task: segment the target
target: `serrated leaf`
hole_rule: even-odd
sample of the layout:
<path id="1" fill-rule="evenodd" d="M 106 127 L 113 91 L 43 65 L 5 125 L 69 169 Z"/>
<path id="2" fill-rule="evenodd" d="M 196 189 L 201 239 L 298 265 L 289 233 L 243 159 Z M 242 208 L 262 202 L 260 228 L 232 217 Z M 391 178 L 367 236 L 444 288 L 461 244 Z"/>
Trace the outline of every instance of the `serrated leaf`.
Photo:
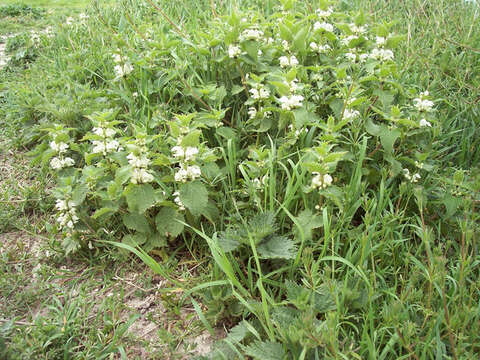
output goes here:
<path id="1" fill-rule="evenodd" d="M 306 125 L 309 125 L 313 123 L 317 123 L 319 119 L 317 115 L 314 113 L 309 111 L 304 108 L 300 108 L 293 111 L 294 116 L 295 120 L 295 127 L 296 129 L 300 129 Z"/>
<path id="2" fill-rule="evenodd" d="M 245 348 L 245 353 L 255 359 L 262 360 L 284 360 L 287 355 L 284 349 L 282 344 L 274 342 L 268 341 L 257 341 Z"/>
<path id="3" fill-rule="evenodd" d="M 157 215 L 155 219 L 156 227 L 159 233 L 167 237 L 175 238 L 181 234 L 185 226 L 180 222 L 184 222 L 185 220 L 183 215 L 173 208 L 169 207 L 163 207 Z"/>
<path id="4" fill-rule="evenodd" d="M 133 247 L 144 244 L 147 240 L 147 238 L 145 234 L 138 233 L 136 234 L 128 234 L 123 237 L 122 242 L 123 243 L 129 245 Z"/>
<path id="5" fill-rule="evenodd" d="M 290 259 L 295 257 L 297 250 L 294 241 L 284 236 L 274 236 L 266 241 L 259 244 L 257 249 L 259 254 L 261 258 L 268 259 L 278 258 L 285 259 Z"/>
<path id="6" fill-rule="evenodd" d="M 198 147 L 200 140 L 201 130 L 195 130 L 193 131 L 192 131 L 187 135 L 182 138 L 181 145 L 184 147 Z"/>
<path id="7" fill-rule="evenodd" d="M 245 323 L 245 319 L 238 324 L 232 328 L 230 330 L 227 336 L 227 339 L 233 341 L 234 343 L 238 343 L 241 341 L 248 335 L 249 331 L 247 326 Z"/>
<path id="8" fill-rule="evenodd" d="M 208 203 L 208 193 L 206 187 L 198 181 L 187 183 L 182 185 L 179 190 L 179 196 L 181 201 L 188 210 L 195 216 L 199 216 L 206 210 Z"/>
<path id="9" fill-rule="evenodd" d="M 142 233 L 150 233 L 151 229 L 149 223 L 147 219 L 144 215 L 136 213 L 127 213 L 129 214 L 124 214 L 122 217 L 123 222 L 126 227 L 131 230 L 135 230 Z"/>
<path id="10" fill-rule="evenodd" d="M 80 183 L 82 184 L 78 184 L 74 189 L 72 193 L 72 199 L 73 201 L 77 206 L 81 204 L 85 199 L 88 192 L 88 188 L 86 184 Z"/>
<path id="11" fill-rule="evenodd" d="M 156 202 L 155 192 L 152 186 L 149 184 L 133 185 L 132 183 L 125 191 L 125 195 L 128 206 L 130 211 L 135 212 L 142 214 Z"/>
<path id="12" fill-rule="evenodd" d="M 240 246 L 241 242 L 239 240 L 239 235 L 235 232 L 232 230 L 229 231 L 221 232 L 218 237 L 217 240 L 218 244 L 225 253 L 230 252 L 236 249 Z"/>
<path id="13" fill-rule="evenodd" d="M 100 217 L 108 214 L 111 215 L 117 211 L 118 209 L 113 208 L 109 207 L 102 207 L 104 208 L 97 209 L 93 215 L 91 217 L 94 219 L 96 219 Z"/>
<path id="14" fill-rule="evenodd" d="M 394 144 L 401 134 L 399 130 L 397 129 L 393 129 L 391 130 L 386 127 L 382 127 L 382 129 L 380 133 L 380 140 L 383 147 L 387 153 L 392 154 L 393 154 L 393 148 Z"/>
<path id="15" fill-rule="evenodd" d="M 306 209 L 300 213 L 296 218 L 303 232 L 304 238 L 306 240 L 312 240 L 312 234 L 313 230 L 319 228 L 323 226 L 323 218 L 315 214 L 309 209 Z M 296 233 L 299 234 L 298 228 Z"/>

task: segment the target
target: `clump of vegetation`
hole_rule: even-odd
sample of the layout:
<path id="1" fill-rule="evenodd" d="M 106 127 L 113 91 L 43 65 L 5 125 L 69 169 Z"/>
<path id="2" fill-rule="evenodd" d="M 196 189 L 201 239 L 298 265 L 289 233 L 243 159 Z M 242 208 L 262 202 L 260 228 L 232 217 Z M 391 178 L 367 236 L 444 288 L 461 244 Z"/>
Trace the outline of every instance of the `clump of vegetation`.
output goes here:
<path id="1" fill-rule="evenodd" d="M 215 5 L 201 4 L 195 18 L 191 13 L 193 6 L 128 2 L 102 9 L 96 7 L 24 42 L 40 53 L 53 55 L 24 61 L 26 77 L 42 76 L 43 81 L 16 89 L 15 93 L 2 95 L 10 110 L 4 114 L 15 131 L 21 129 L 16 141 L 33 149 L 34 162 L 55 179 L 55 219 L 47 228 L 52 235 L 60 235 L 62 248 L 69 257 L 83 251 L 97 257 L 113 245 L 131 251 L 185 292 L 206 328 L 213 332 L 211 324 L 227 323 L 232 331 L 209 355 L 213 359 L 251 357 L 255 359 L 377 358 L 390 359 L 421 354 L 426 358 L 477 354 L 480 310 L 473 305 L 478 303 L 478 213 L 480 182 L 479 170 L 466 165 L 479 156 L 450 149 L 455 134 L 444 129 L 449 124 L 442 113 L 451 110 L 435 79 L 407 74 L 409 37 L 397 31 L 396 22 L 377 22 L 364 12 L 333 1 L 303 2 L 283 0 L 237 6 L 234 1 Z M 192 288 L 171 277 L 168 268 L 150 256 L 180 246 L 212 258 L 210 280 Z M 24 71 L 13 62 L 5 77 Z M 471 149 L 475 140 L 471 138 L 463 145 Z M 203 314 L 199 299 L 209 308 Z M 454 164 L 461 156 L 468 161 Z"/>

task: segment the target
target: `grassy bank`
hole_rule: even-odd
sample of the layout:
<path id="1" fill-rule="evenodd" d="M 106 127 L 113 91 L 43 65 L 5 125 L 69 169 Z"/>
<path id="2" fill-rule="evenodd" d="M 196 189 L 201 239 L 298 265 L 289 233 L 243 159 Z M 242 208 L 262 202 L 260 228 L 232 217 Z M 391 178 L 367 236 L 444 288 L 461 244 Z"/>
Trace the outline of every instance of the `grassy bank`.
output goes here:
<path id="1" fill-rule="evenodd" d="M 79 2 L 29 2 L 30 7 L 0 17 L 3 32 L 18 34 L 7 41 L 7 51 L 12 60 L 0 73 L 0 117 L 2 142 L 0 188 L 1 271 L 0 292 L 5 300 L 0 321 L 0 358 L 107 358 L 318 359 L 474 359 L 480 352 L 480 257 L 478 248 L 480 185 L 479 157 L 480 51 L 479 5 L 458 1 L 402 1 L 356 0 L 329 2 L 257 1 L 204 1 L 174 2 L 124 1 L 108 5 Z"/>

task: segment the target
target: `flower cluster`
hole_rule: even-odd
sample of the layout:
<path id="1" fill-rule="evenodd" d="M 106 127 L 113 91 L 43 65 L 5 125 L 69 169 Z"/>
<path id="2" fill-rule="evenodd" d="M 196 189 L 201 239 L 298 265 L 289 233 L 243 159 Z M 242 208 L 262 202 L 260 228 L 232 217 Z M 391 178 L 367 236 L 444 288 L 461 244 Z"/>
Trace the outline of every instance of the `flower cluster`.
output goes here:
<path id="1" fill-rule="evenodd" d="M 289 96 L 282 96 L 279 100 L 282 109 L 290 111 L 291 110 L 302 106 L 302 102 L 304 99 L 304 97 L 300 95 L 291 95 Z"/>
<path id="2" fill-rule="evenodd" d="M 290 66 L 291 67 L 297 66 L 299 63 L 297 59 L 294 55 L 290 55 L 292 56 L 282 56 L 279 58 L 280 66 L 283 68 Z"/>
<path id="3" fill-rule="evenodd" d="M 251 94 L 253 99 L 256 100 L 267 99 L 270 97 L 270 93 L 269 89 L 265 87 L 266 86 L 260 83 L 256 83 L 254 88 L 250 89 L 249 91 Z"/>
<path id="4" fill-rule="evenodd" d="M 421 178 L 420 174 L 416 173 L 412 175 L 411 175 L 409 170 L 407 169 L 403 169 L 403 176 L 408 180 L 413 183 L 417 183 L 420 178 Z"/>
<path id="5" fill-rule="evenodd" d="M 433 107 L 434 105 L 433 101 L 432 101 L 426 98 L 429 96 L 429 93 L 430 92 L 426 91 L 421 93 L 419 97 L 413 100 L 414 104 L 418 111 L 425 112 L 429 112 L 433 111 Z"/>
<path id="6" fill-rule="evenodd" d="M 383 61 L 393 60 L 394 59 L 394 55 L 393 51 L 389 49 L 375 48 L 374 48 L 370 54 L 369 56 L 371 59 Z"/>
<path id="7" fill-rule="evenodd" d="M 179 162 L 179 167 L 176 172 L 174 177 L 176 182 L 181 182 L 186 183 L 189 179 L 194 180 L 201 176 L 201 171 L 199 166 L 197 165 L 188 164 L 188 162 L 194 161 L 196 156 L 199 152 L 198 148 L 194 147 L 184 147 L 177 145 L 171 149 L 173 155 Z"/>
<path id="8" fill-rule="evenodd" d="M 315 188 L 324 189 L 331 185 L 333 183 L 333 179 L 331 175 L 327 174 L 321 174 L 317 172 L 312 173 L 315 175 L 312 179 L 312 187 Z"/>
<path id="9" fill-rule="evenodd" d="M 333 33 L 334 29 L 333 25 L 329 23 L 325 22 L 319 23 L 321 22 L 315 22 L 313 26 L 314 31 L 322 30 L 328 32 Z"/>
<path id="10" fill-rule="evenodd" d="M 75 161 L 71 158 L 63 155 L 68 151 L 69 147 L 67 143 L 55 140 L 50 142 L 50 148 L 57 153 L 57 156 L 53 157 L 50 162 L 51 168 L 55 170 L 59 170 L 63 168 L 73 166 Z"/>
<path id="11" fill-rule="evenodd" d="M 181 201 L 179 196 L 179 192 L 177 191 L 173 193 L 174 199 L 175 204 L 178 206 L 181 211 L 185 210 L 185 206 L 184 205 Z"/>
<path id="12" fill-rule="evenodd" d="M 76 204 L 71 200 L 65 200 L 57 199 L 55 206 L 59 213 L 57 215 L 57 221 L 61 227 L 69 231 L 72 230 L 79 219 L 76 213 L 76 207 L 75 209 Z"/>
<path id="13" fill-rule="evenodd" d="M 152 162 L 144 155 L 137 156 L 133 153 L 130 153 L 127 157 L 129 163 L 133 168 L 131 177 L 130 181 L 134 184 L 148 183 L 153 181 L 154 179 L 153 175 L 148 171 L 148 165 Z"/>
<path id="14" fill-rule="evenodd" d="M 331 48 L 328 44 L 320 45 L 319 45 L 315 42 L 311 42 L 309 45 L 312 50 L 318 53 L 324 53 L 331 50 Z"/>
<path id="15" fill-rule="evenodd" d="M 94 134 L 100 138 L 100 140 L 92 140 L 93 149 L 92 147 L 92 153 L 95 154 L 99 153 L 105 156 L 109 153 L 122 150 L 120 143 L 113 137 L 116 135 L 116 131 L 113 129 L 108 127 L 104 127 L 100 126 L 101 127 L 94 127 L 92 130 Z"/>
<path id="16" fill-rule="evenodd" d="M 228 54 L 230 58 L 235 58 L 241 55 L 242 53 L 242 51 L 240 47 L 235 45 L 229 45 L 228 50 Z"/>
<path id="17" fill-rule="evenodd" d="M 117 54 L 113 54 L 112 56 L 114 61 L 116 64 L 114 68 L 115 74 L 117 75 L 117 79 L 125 76 L 131 73 L 134 69 L 130 62 L 124 60 L 121 56 Z"/>
<path id="18" fill-rule="evenodd" d="M 241 33 L 240 37 L 240 41 L 252 40 L 259 41 L 264 35 L 263 31 L 256 29 L 246 29 Z"/>

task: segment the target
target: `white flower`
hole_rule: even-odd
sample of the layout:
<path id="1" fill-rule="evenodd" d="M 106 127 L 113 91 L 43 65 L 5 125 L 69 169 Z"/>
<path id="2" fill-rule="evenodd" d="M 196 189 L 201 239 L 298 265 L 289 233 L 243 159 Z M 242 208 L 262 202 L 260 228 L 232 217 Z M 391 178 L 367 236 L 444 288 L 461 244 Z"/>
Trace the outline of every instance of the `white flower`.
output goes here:
<path id="1" fill-rule="evenodd" d="M 290 110 L 294 108 L 300 107 L 302 106 L 302 102 L 304 99 L 304 97 L 300 95 L 292 95 L 288 97 L 287 96 L 283 96 L 278 100 L 281 104 L 281 108 L 285 110 Z"/>
<path id="2" fill-rule="evenodd" d="M 68 210 L 67 202 L 64 200 L 58 199 L 57 198 L 55 207 L 56 205 L 57 210 L 61 211 L 64 210 Z"/>
<path id="3" fill-rule="evenodd" d="M 188 173 L 186 169 L 181 166 L 177 171 L 174 176 L 175 181 L 180 182 L 186 182 L 188 178 Z"/>
<path id="4" fill-rule="evenodd" d="M 179 205 L 179 210 L 185 210 L 185 206 L 184 205 L 181 201 L 179 196 L 179 192 L 177 191 L 173 193 L 175 205 L 176 203 L 178 207 Z"/>
<path id="5" fill-rule="evenodd" d="M 79 15 L 79 19 L 81 20 L 85 20 L 89 19 L 89 15 L 87 15 L 84 13 L 80 13 Z"/>
<path id="6" fill-rule="evenodd" d="M 230 58 L 234 58 L 237 57 L 242 54 L 242 52 L 239 46 L 231 45 L 229 45 L 228 49 L 228 53 Z"/>
<path id="7" fill-rule="evenodd" d="M 257 56 L 262 56 L 263 54 L 262 50 L 260 48 L 257 53 Z"/>
<path id="8" fill-rule="evenodd" d="M 280 64 L 281 67 L 294 66 L 298 65 L 298 61 L 296 57 L 292 55 L 293 56 L 288 57 L 286 56 L 282 56 L 279 58 Z"/>
<path id="9" fill-rule="evenodd" d="M 129 74 L 133 71 L 134 68 L 133 67 L 130 63 L 126 63 L 122 65 L 119 64 L 114 67 L 115 74 L 116 72 L 117 77 L 121 77 L 125 76 Z"/>
<path id="10" fill-rule="evenodd" d="M 187 172 L 188 177 L 192 179 L 193 180 L 201 176 L 201 171 L 200 167 L 196 165 L 191 165 L 193 166 L 188 166 L 186 170 Z"/>
<path id="11" fill-rule="evenodd" d="M 421 178 L 420 174 L 416 173 L 412 176 L 411 181 L 413 183 L 417 183 L 420 178 L 421 180 Z"/>
<path id="12" fill-rule="evenodd" d="M 73 159 L 69 157 L 65 157 L 63 160 L 63 167 L 69 167 L 74 165 L 74 161 Z"/>
<path id="13" fill-rule="evenodd" d="M 50 167 L 51 165 L 52 169 L 57 170 L 74 165 L 74 161 L 73 159 L 68 157 L 64 158 L 55 157 L 50 160 Z"/>
<path id="14" fill-rule="evenodd" d="M 282 46 L 285 51 L 288 51 L 290 47 L 289 44 L 287 40 L 283 40 L 282 42 Z"/>
<path id="15" fill-rule="evenodd" d="M 61 154 L 66 152 L 68 150 L 69 146 L 69 145 L 63 142 L 57 143 L 55 141 L 51 141 L 50 144 L 50 148 L 55 151 Z"/>
<path id="16" fill-rule="evenodd" d="M 267 89 L 261 84 L 257 84 L 257 88 L 253 88 L 248 91 L 252 94 L 252 98 L 256 100 L 261 99 L 265 99 L 269 97 L 270 95 L 270 91 Z"/>
<path id="17" fill-rule="evenodd" d="M 311 42 L 310 44 L 310 48 L 314 51 L 319 53 L 323 53 L 329 50 L 331 50 L 331 47 L 327 44 L 323 45 L 319 45 L 314 42 Z"/>
<path id="18" fill-rule="evenodd" d="M 357 35 L 350 35 L 341 39 L 341 44 L 345 46 L 349 46 L 350 42 L 359 38 Z"/>
<path id="19" fill-rule="evenodd" d="M 112 55 L 114 62 L 118 63 L 122 62 L 122 59 L 120 55 L 118 54 L 112 54 Z"/>
<path id="20" fill-rule="evenodd" d="M 388 40 L 384 37 L 382 37 L 376 36 L 376 45 L 378 46 L 382 46 L 386 44 L 386 40 Z"/>
<path id="21" fill-rule="evenodd" d="M 356 60 L 356 54 L 348 52 L 346 54 L 345 52 L 345 56 L 348 57 L 346 58 L 352 62 L 355 62 Z"/>
<path id="22" fill-rule="evenodd" d="M 320 23 L 321 22 L 315 22 L 313 26 L 315 31 L 320 30 L 320 29 L 329 32 L 333 32 L 334 30 L 333 25 L 329 23 L 324 22 Z"/>
<path id="23" fill-rule="evenodd" d="M 96 127 L 92 129 L 95 135 L 105 138 L 113 137 L 116 133 L 117 132 L 113 129 L 109 128 L 98 127 Z"/>
<path id="24" fill-rule="evenodd" d="M 359 57 L 360 62 L 366 62 L 369 57 L 369 54 L 365 53 L 364 54 L 360 54 Z"/>
<path id="25" fill-rule="evenodd" d="M 433 109 L 434 104 L 431 100 L 419 98 L 417 98 L 413 100 L 414 102 L 414 106 L 419 110 L 417 111 L 422 111 L 431 112 Z"/>
<path id="26" fill-rule="evenodd" d="M 360 116 L 360 112 L 356 110 L 349 109 L 345 109 L 343 116 L 343 118 L 348 120 L 350 121 Z"/>
<path id="27" fill-rule="evenodd" d="M 240 36 L 240 40 L 242 41 L 249 40 L 260 40 L 263 36 L 264 35 L 263 31 L 255 29 L 245 29 Z"/>
<path id="28" fill-rule="evenodd" d="M 118 150 L 120 146 L 119 142 L 116 140 L 112 140 L 106 143 L 106 152 L 112 152 Z"/>
<path id="29" fill-rule="evenodd" d="M 298 89 L 298 80 L 296 78 L 289 82 L 285 81 L 284 83 L 289 87 L 290 91 L 291 92 L 295 93 Z"/>
<path id="30" fill-rule="evenodd" d="M 248 110 L 248 114 L 250 119 L 252 119 L 256 117 L 257 113 L 257 111 L 255 107 L 249 107 Z"/>
<path id="31" fill-rule="evenodd" d="M 65 22 L 67 26 L 68 25 L 72 25 L 75 19 L 72 17 L 68 17 Z"/>
<path id="32" fill-rule="evenodd" d="M 419 126 L 422 127 L 430 127 L 432 126 L 430 122 L 429 122 L 425 119 L 421 119 L 419 123 Z"/>
<path id="33" fill-rule="evenodd" d="M 185 151 L 185 160 L 188 161 L 193 160 L 194 158 L 199 152 L 198 148 L 194 147 L 187 147 Z"/>
<path id="34" fill-rule="evenodd" d="M 330 8 L 326 9 L 328 10 L 317 9 L 316 12 L 317 16 L 321 18 L 328 17 L 332 14 L 332 9 Z"/>
<path id="35" fill-rule="evenodd" d="M 101 153 L 106 154 L 106 147 L 104 141 L 99 141 L 96 140 L 92 141 L 93 146 L 92 151 L 92 153 Z"/>
<path id="36" fill-rule="evenodd" d="M 349 24 L 351 31 L 357 34 L 361 34 L 365 33 L 367 29 L 367 25 L 358 26 L 353 23 Z"/>
<path id="37" fill-rule="evenodd" d="M 134 168 L 132 174 L 131 178 L 131 182 L 134 184 L 147 183 L 152 182 L 154 179 L 153 175 L 143 168 Z"/>
<path id="38" fill-rule="evenodd" d="M 133 98 L 137 98 L 138 96 L 138 92 L 133 92 L 132 95 Z"/>
<path id="39" fill-rule="evenodd" d="M 175 158 L 183 158 L 185 155 L 185 151 L 183 147 L 179 146 L 173 146 L 171 150 L 172 153 Z"/>
<path id="40" fill-rule="evenodd" d="M 132 167 L 137 168 L 147 168 L 148 166 L 151 162 L 146 156 L 138 157 L 136 156 L 132 153 L 130 153 L 127 157 L 129 163 Z"/>
<path id="41" fill-rule="evenodd" d="M 386 61 L 395 59 L 394 58 L 394 54 L 391 50 L 387 49 L 382 49 L 374 48 L 371 53 L 370 56 L 370 58 L 377 60 Z"/>
<path id="42" fill-rule="evenodd" d="M 333 178 L 328 174 L 323 175 L 319 173 L 315 172 L 314 171 L 315 176 L 312 179 L 312 187 L 315 188 L 325 188 L 329 186 L 333 183 Z"/>
<path id="43" fill-rule="evenodd" d="M 270 37 L 266 39 L 266 43 L 269 45 L 273 44 L 274 43 L 274 39 L 271 37 Z"/>

